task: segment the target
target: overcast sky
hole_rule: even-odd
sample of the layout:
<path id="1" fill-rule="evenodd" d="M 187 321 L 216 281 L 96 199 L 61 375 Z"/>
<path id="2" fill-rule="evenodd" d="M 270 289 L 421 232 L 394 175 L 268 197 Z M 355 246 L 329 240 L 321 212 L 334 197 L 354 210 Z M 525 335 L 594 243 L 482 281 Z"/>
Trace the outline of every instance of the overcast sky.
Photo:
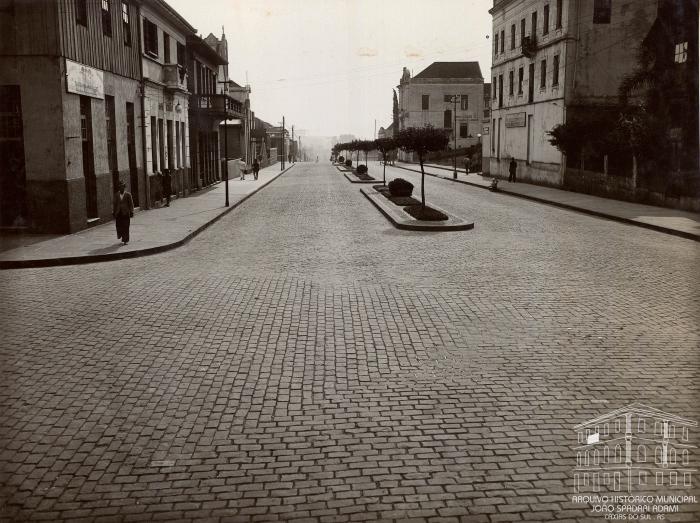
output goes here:
<path id="1" fill-rule="evenodd" d="M 229 47 L 230 77 L 242 85 L 247 78 L 252 90 L 252 107 L 257 116 L 276 126 L 284 114 L 287 123 L 314 135 L 335 135 L 350 133 L 359 137 L 373 138 L 375 118 L 378 128 L 391 124 L 392 90 L 398 83 L 404 65 L 416 74 L 435 61 L 479 61 L 483 77 L 488 79 L 491 63 L 490 40 L 485 37 L 491 33 L 490 0 L 166 0 L 204 36 L 212 32 L 219 37 L 224 25 Z"/>

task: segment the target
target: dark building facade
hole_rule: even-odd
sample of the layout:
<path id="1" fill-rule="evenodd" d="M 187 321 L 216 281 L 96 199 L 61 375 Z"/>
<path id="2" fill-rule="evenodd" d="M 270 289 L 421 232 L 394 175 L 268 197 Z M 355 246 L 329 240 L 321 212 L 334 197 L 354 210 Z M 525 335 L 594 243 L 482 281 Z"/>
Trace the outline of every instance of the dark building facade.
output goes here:
<path id="1" fill-rule="evenodd" d="M 136 6 L 128 0 L 64 0 L 53 2 L 38 0 L 0 0 L 0 226 L 49 233 L 73 232 L 111 219 L 113 194 L 119 179 L 127 183 L 138 206 L 144 197 L 143 159 L 141 137 L 138 131 L 141 109 L 140 88 L 139 37 Z"/>

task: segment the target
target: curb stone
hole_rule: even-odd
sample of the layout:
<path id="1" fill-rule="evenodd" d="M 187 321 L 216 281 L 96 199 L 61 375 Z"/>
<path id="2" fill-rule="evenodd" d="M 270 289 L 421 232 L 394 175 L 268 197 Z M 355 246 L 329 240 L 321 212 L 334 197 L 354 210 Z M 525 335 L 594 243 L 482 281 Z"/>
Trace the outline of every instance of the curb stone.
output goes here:
<path id="1" fill-rule="evenodd" d="M 168 244 L 131 251 L 114 253 L 78 256 L 21 260 L 0 260 L 0 270 L 31 268 L 41 268 L 57 266 L 74 265 L 113 261 L 152 255 L 164 252 L 182 246 L 233 210 L 255 194 L 280 177 L 292 168 L 293 164 L 236 202 L 231 205 L 209 221 L 190 232 L 181 239 Z"/>

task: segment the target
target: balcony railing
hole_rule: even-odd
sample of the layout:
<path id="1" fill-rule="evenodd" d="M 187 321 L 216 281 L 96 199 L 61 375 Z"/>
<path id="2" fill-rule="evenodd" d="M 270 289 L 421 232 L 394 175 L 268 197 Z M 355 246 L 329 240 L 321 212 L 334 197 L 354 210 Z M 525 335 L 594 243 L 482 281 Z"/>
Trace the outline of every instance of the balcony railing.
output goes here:
<path id="1" fill-rule="evenodd" d="M 527 36 L 522 38 L 522 54 L 527 57 L 533 57 L 537 50 L 537 41 L 535 36 Z"/>
<path id="2" fill-rule="evenodd" d="M 208 95 L 193 95 L 191 101 L 190 107 L 195 110 L 203 112 L 215 117 L 228 118 L 244 118 L 245 116 L 243 105 L 242 103 L 224 94 L 210 94 Z"/>
<path id="3" fill-rule="evenodd" d="M 163 81 L 166 87 L 170 89 L 179 89 L 185 91 L 187 90 L 187 75 L 185 69 L 177 64 L 165 64 L 163 67 Z"/>

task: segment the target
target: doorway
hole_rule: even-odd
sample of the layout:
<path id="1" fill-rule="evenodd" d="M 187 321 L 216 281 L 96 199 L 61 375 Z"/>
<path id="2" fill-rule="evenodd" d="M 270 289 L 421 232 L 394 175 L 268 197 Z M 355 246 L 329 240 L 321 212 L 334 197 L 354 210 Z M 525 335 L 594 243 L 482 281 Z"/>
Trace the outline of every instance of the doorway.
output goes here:
<path id="1" fill-rule="evenodd" d="M 19 85 L 0 86 L 0 226 L 13 227 L 28 225 L 28 213 L 26 197 L 26 181 L 20 89 Z"/>
<path id="2" fill-rule="evenodd" d="M 98 219 L 97 198 L 97 193 L 92 136 L 91 98 L 84 96 L 80 96 L 80 113 L 82 152 L 83 173 L 85 184 L 86 206 L 87 220 Z"/>
<path id="3" fill-rule="evenodd" d="M 136 163 L 135 137 L 134 114 L 134 104 L 127 101 L 126 106 L 127 140 L 128 159 L 130 178 L 130 191 L 132 195 L 133 202 L 135 207 L 139 207 L 138 173 Z"/>

